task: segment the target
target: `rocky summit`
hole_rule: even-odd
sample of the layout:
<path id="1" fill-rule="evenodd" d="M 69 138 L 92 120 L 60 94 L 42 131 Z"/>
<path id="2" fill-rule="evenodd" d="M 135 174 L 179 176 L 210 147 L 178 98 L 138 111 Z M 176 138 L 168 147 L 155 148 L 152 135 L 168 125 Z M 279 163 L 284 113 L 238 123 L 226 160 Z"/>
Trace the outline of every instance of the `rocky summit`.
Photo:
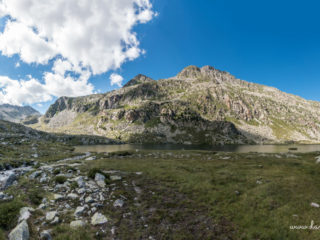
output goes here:
<path id="1" fill-rule="evenodd" d="M 103 94 L 96 94 L 77 98 L 61 97 L 52 105 L 38 123 L 30 126 L 38 129 L 50 132 L 59 132 L 71 134 L 82 134 L 97 135 L 126 142 L 139 143 L 155 143 L 206 144 L 212 145 L 219 144 L 272 143 L 283 143 L 292 141 L 307 143 L 320 142 L 320 103 L 282 92 L 277 89 L 240 80 L 228 73 L 209 66 L 199 68 L 195 66 L 189 66 L 174 77 L 156 81 L 143 75 L 137 76 L 120 89 Z"/>

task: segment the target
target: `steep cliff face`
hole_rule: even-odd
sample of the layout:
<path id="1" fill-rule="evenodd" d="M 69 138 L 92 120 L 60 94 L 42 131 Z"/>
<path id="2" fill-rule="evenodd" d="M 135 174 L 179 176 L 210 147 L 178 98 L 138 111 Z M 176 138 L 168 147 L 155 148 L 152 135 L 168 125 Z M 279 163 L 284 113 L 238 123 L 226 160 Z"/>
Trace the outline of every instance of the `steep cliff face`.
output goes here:
<path id="1" fill-rule="evenodd" d="M 34 127 L 48 131 L 71 133 L 93 134 L 130 142 L 166 142 L 192 144 L 216 144 L 276 142 L 296 141 L 305 142 L 320 142 L 320 103 L 306 100 L 296 96 L 282 92 L 274 88 L 239 80 L 227 72 L 221 71 L 209 66 L 199 68 L 195 66 L 189 66 L 181 71 L 177 76 L 156 81 L 143 75 L 139 75 L 130 81 L 123 88 L 105 94 L 93 95 L 76 98 L 61 97 L 49 109 L 42 119 L 41 124 L 34 125 Z"/>
<path id="2" fill-rule="evenodd" d="M 2 104 L 4 105 L 0 105 L 0 120 L 2 120 L 19 123 L 27 118 L 34 117 L 40 117 L 41 114 L 30 106 L 22 106 L 24 107 L 6 104 Z"/>

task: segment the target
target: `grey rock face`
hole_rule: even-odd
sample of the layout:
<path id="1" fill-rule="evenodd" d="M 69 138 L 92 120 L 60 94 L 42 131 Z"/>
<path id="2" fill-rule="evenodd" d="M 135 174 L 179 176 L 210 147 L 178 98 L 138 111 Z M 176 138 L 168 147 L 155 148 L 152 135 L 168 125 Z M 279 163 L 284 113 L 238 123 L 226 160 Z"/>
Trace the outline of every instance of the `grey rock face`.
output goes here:
<path id="1" fill-rule="evenodd" d="M 9 240 L 28 240 L 30 235 L 29 230 L 29 228 L 27 222 L 24 220 L 11 231 L 9 235 Z"/>
<path id="2" fill-rule="evenodd" d="M 52 240 L 52 236 L 51 236 L 50 232 L 51 231 L 45 230 L 41 232 L 40 235 L 40 239 L 43 240 Z"/>

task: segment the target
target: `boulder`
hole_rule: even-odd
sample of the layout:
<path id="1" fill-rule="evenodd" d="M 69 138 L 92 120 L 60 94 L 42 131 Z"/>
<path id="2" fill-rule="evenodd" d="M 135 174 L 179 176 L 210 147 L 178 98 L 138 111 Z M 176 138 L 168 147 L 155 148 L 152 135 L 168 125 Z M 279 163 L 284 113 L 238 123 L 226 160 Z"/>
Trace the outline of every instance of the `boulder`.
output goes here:
<path id="1" fill-rule="evenodd" d="M 83 221 L 81 220 L 75 220 L 77 221 L 73 221 L 70 223 L 70 227 L 73 228 L 78 228 L 83 227 L 87 224 Z"/>
<path id="2" fill-rule="evenodd" d="M 98 181 L 96 182 L 101 181 L 105 181 L 105 176 L 99 173 L 96 173 L 95 176 L 95 181 Z"/>
<path id="3" fill-rule="evenodd" d="M 35 211 L 34 210 L 33 208 L 25 207 L 24 207 L 20 209 L 20 213 L 18 221 L 19 223 L 25 220 L 28 220 L 30 218 L 31 214 L 31 212 Z"/>
<path id="4" fill-rule="evenodd" d="M 30 236 L 29 232 L 29 228 L 27 223 L 25 219 L 24 221 L 23 221 L 19 224 L 10 232 L 9 236 L 9 240 L 28 240 Z"/>
<path id="5" fill-rule="evenodd" d="M 0 175 L 0 190 L 4 190 L 8 188 L 8 187 L 12 185 L 17 178 L 16 174 L 14 172 L 10 171 L 6 172 L 5 172 Z"/>
<path id="6" fill-rule="evenodd" d="M 98 213 L 95 213 L 91 219 L 91 224 L 95 226 L 96 225 L 100 225 L 104 224 L 108 222 L 108 220 L 103 214 L 96 212 Z"/>
<path id="7" fill-rule="evenodd" d="M 52 212 L 47 212 L 46 215 L 46 221 L 50 221 L 50 222 L 54 220 L 58 213 L 56 212 L 58 211 L 50 211 Z"/>

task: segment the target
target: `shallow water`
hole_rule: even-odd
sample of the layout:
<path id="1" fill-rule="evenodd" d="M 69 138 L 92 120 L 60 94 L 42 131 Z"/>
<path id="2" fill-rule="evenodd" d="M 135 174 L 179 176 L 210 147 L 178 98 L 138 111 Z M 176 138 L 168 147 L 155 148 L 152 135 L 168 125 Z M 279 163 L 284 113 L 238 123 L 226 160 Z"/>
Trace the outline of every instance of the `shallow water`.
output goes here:
<path id="1" fill-rule="evenodd" d="M 79 152 L 83 153 L 88 152 L 114 152 L 118 151 L 139 150 L 201 150 L 220 151 L 227 152 L 246 153 L 250 152 L 271 153 L 296 152 L 302 152 L 300 153 L 320 151 L 320 145 L 236 145 L 214 146 L 208 146 L 188 145 L 166 144 L 123 144 L 121 145 L 103 145 L 81 146 L 76 146 L 75 152 Z M 297 148 L 297 150 L 289 150 L 289 148 Z"/>

